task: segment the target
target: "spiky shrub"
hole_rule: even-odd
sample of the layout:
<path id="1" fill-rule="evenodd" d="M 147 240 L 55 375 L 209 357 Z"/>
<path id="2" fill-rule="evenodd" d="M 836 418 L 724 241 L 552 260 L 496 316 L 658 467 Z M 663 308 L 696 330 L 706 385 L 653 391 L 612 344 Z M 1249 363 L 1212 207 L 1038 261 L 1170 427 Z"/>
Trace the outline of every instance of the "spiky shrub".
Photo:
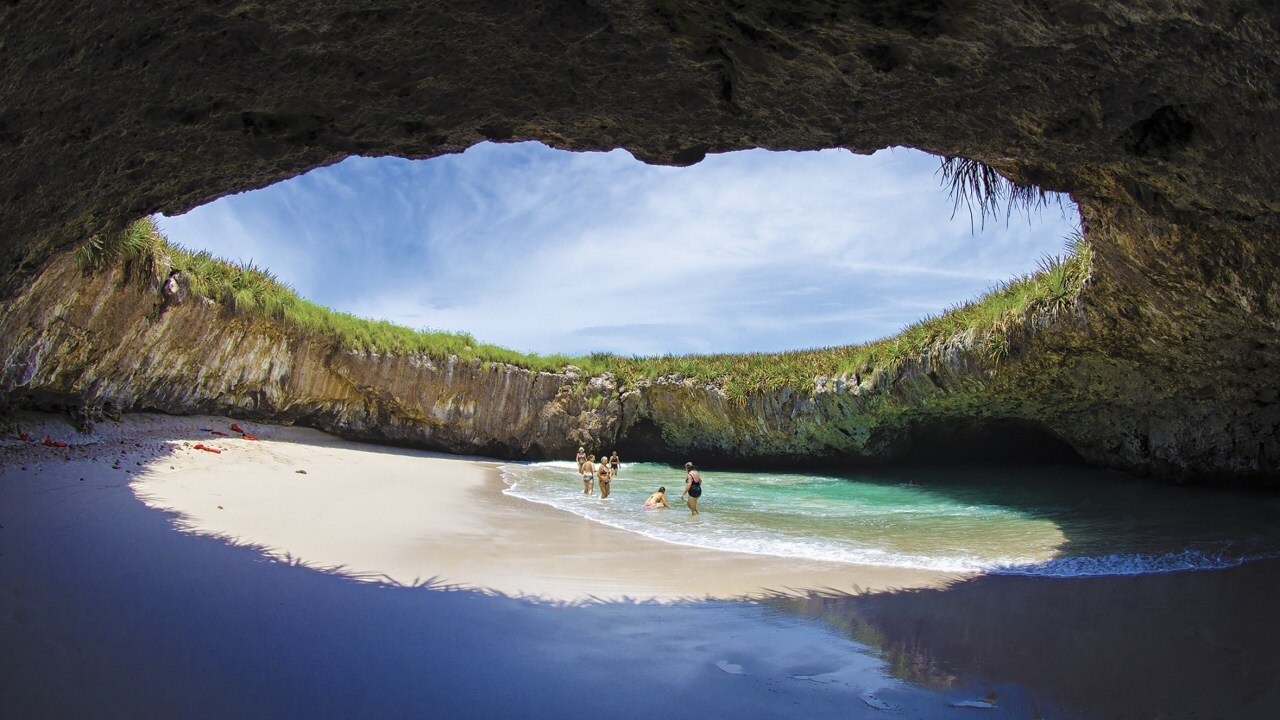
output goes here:
<path id="1" fill-rule="evenodd" d="M 1030 212 L 1044 207 L 1060 200 L 1059 196 L 1035 185 L 1027 185 L 1010 180 L 991 167 L 979 161 L 960 157 L 947 156 L 942 159 L 939 171 L 942 176 L 942 182 L 953 200 L 953 217 L 963 205 L 968 212 L 972 223 L 976 212 L 983 227 L 988 216 L 998 218 L 1003 208 L 1006 222 L 1015 210 L 1021 209 Z"/>
<path id="2" fill-rule="evenodd" d="M 1058 314 L 1070 310 L 1090 280 L 1093 260 L 1091 248 L 1079 232 L 1067 239 L 1066 253 L 1045 257 L 1039 261 L 1037 271 L 1002 283 L 978 299 L 952 307 L 939 316 L 929 317 L 906 328 L 896 336 L 867 345 L 865 355 L 871 366 L 893 366 L 921 354 L 927 347 L 939 345 L 964 333 L 976 343 L 975 349 L 985 353 L 990 360 L 999 360 L 1007 353 L 1009 336 L 1020 325 L 1037 316 Z"/>
<path id="3" fill-rule="evenodd" d="M 147 217 L 132 224 L 122 233 L 107 236 L 95 235 L 82 245 L 77 254 L 78 265 L 87 271 L 100 270 L 114 262 L 126 262 L 131 270 L 136 270 L 149 279 L 157 279 L 167 261 L 168 242 L 157 233 L 153 222 Z"/>

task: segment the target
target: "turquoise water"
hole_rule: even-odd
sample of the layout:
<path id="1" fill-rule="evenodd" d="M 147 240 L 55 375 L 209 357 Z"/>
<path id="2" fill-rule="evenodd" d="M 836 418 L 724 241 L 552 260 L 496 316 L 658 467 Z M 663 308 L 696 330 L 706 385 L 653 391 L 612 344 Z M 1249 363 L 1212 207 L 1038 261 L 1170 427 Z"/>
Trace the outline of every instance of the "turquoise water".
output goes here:
<path id="1" fill-rule="evenodd" d="M 625 465 L 608 499 L 584 495 L 574 462 L 512 463 L 502 467 L 507 494 L 562 509 L 587 519 L 663 541 L 708 549 L 858 564 L 953 571 L 1062 576 L 1133 574 L 1227 567 L 1255 558 L 1280 555 L 1280 498 L 1265 494 L 1206 489 L 1192 490 L 1153 484 L 1118 473 L 1073 467 L 978 467 L 917 469 L 842 475 L 703 470 L 705 492 L 695 519 L 679 499 L 684 475 L 682 468 L 646 463 Z M 673 508 L 668 511 L 645 510 L 641 503 L 660 485 L 666 485 Z"/>

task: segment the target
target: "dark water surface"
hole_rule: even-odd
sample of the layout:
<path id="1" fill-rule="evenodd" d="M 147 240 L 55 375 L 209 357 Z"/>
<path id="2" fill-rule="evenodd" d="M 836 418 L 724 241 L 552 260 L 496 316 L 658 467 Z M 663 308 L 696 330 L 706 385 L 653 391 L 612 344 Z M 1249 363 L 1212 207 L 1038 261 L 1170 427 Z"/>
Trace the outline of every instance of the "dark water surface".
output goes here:
<path id="1" fill-rule="evenodd" d="M 1263 559 L 1221 569 L 1088 577 L 979 575 L 944 588 L 860 596 L 828 595 L 746 602 L 543 604 L 477 592 L 379 586 L 263 558 L 255 549 L 176 531 L 168 514 L 145 507 L 120 483 L 80 483 L 74 462 L 63 480 L 0 468 L 0 717 L 207 718 L 248 717 L 303 718 L 402 717 L 441 718 L 948 718 L 1275 718 L 1280 701 L 1280 626 L 1274 618 L 1280 561 Z M 937 504 L 997 508 L 1059 529 L 1055 552 L 1100 558 L 1110 552 L 1162 554 L 1218 544 L 1238 558 L 1274 542 L 1273 497 L 1155 487 L 1126 479 L 1090 487 L 1091 479 L 1018 469 L 1005 476 L 981 470 L 982 488 L 958 470 L 954 478 L 914 477 Z M 910 475 L 891 473 L 854 481 L 898 496 Z M 713 514 L 729 478 L 708 470 L 708 515 Z M 960 709 L 953 703 L 993 699 L 991 710 Z M 868 693 L 896 709 L 876 710 L 863 699 Z"/>
<path id="2" fill-rule="evenodd" d="M 892 673 L 916 686 L 981 697 L 996 693 L 1000 716 L 1028 718 L 1280 718 L 1280 624 L 1276 618 L 1276 596 L 1280 586 L 1280 560 L 1263 560 L 1228 569 L 1118 577 L 1052 578 L 993 576 L 974 578 L 944 589 L 861 596 L 829 596 L 775 600 L 776 607 L 830 623 L 848 637 L 873 648 L 888 663 Z"/>

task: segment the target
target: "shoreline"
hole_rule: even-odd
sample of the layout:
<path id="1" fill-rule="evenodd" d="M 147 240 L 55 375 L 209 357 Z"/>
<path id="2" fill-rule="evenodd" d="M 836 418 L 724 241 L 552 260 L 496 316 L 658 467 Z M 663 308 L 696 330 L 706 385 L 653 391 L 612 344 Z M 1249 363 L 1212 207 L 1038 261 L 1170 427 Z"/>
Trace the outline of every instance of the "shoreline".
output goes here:
<path id="1" fill-rule="evenodd" d="M 0 439 L 0 642 L 16 661 L 0 664 L 0 717 L 414 717 L 662 717 L 674 706 L 699 717 L 965 717 L 992 698 L 991 717 L 1128 718 L 1136 716 L 1270 718 L 1279 699 L 1280 627 L 1273 622 L 1272 591 L 1280 580 L 1280 559 L 1250 562 L 1236 568 L 1148 575 L 1064 579 L 980 575 L 906 590 L 784 592 L 734 600 L 655 602 L 625 594 L 544 602 L 513 594 L 357 576 L 356 567 L 326 567 L 305 557 L 328 542 L 361 551 L 367 538 L 341 532 L 350 519 L 384 506 L 401 488 L 389 475 L 359 486 L 368 503 L 337 495 L 318 505 L 300 508 L 284 480 L 326 480 L 320 467 L 351 463 L 350 448 L 290 442 L 291 429 L 264 426 L 255 453 L 282 471 L 265 482 L 235 475 L 238 461 L 265 465 L 228 441 L 221 456 L 192 449 L 202 438 L 116 437 L 104 431 L 62 450 Z M 490 499 L 499 519 L 520 521 L 497 531 L 463 513 L 398 547 L 412 559 L 424 543 L 466 548 L 473 566 L 512 572 L 511 543 L 525 542 L 515 530 L 529 521 L 559 529 L 552 540 L 574 546 L 579 563 L 616 582 L 618 548 L 579 545 L 572 526 L 597 526 L 588 536 L 608 539 L 616 533 L 583 518 L 504 495 L 491 463 L 389 449 L 377 455 L 466 469 L 457 494 L 465 509 L 477 493 Z M 263 533 L 283 532 L 295 523 L 319 525 L 303 555 L 276 555 L 247 537 L 182 531 L 174 525 L 220 514 L 257 528 L 256 511 L 275 520 Z M 167 485 L 196 506 L 190 516 L 145 505 L 134 493 L 139 481 Z M 284 517 L 242 505 L 255 484 L 290 510 Z M 399 536 L 404 516 L 421 526 L 421 513 L 410 506 L 377 529 Z M 198 481 L 204 471 L 225 476 L 206 496 L 178 486 Z M 208 418 L 160 418 L 152 429 L 176 421 L 196 431 Z M 702 554 L 677 553 L 696 572 L 709 566 Z M 438 512 L 452 513 L 450 499 L 441 496 Z M 388 556 L 388 546 L 374 544 L 374 557 Z M 574 572 L 562 584 L 585 581 Z"/>
<path id="2" fill-rule="evenodd" d="M 182 417 L 142 414 L 126 416 L 121 423 L 103 423 L 96 434 L 78 439 L 54 417 L 32 414 L 23 416 L 35 439 L 48 434 L 63 436 L 106 477 L 126 470 L 132 494 L 152 509 L 172 514 L 177 529 L 255 548 L 264 556 L 361 580 L 394 585 L 467 589 L 556 603 L 617 600 L 674 601 L 805 595 L 810 592 L 860 593 L 944 586 L 967 576 L 957 573 L 813 560 L 701 548 L 646 536 L 545 504 L 509 495 L 499 469 L 503 461 L 373 445 L 338 438 L 313 429 L 242 422 L 242 426 L 260 440 L 244 441 L 229 431 L 232 419 L 213 416 Z M 122 471 L 109 467 L 113 457 L 128 457 Z M 158 455 L 152 459 L 132 459 L 146 448 Z M 223 450 L 218 454 L 195 450 L 197 443 Z M 208 429 L 227 432 L 231 437 L 214 436 Z"/>

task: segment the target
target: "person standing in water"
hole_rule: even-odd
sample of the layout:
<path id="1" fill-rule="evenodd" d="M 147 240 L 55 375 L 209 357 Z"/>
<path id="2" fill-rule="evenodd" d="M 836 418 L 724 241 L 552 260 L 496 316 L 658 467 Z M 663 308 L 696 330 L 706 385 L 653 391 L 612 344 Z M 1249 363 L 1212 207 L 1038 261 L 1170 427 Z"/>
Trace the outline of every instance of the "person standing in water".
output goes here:
<path id="1" fill-rule="evenodd" d="M 611 469 L 612 476 L 616 478 L 618 476 L 620 468 L 620 463 L 617 452 L 615 449 L 609 458 L 609 462 Z"/>
<path id="2" fill-rule="evenodd" d="M 598 472 L 600 492 L 601 499 L 608 499 L 611 489 L 610 484 L 612 479 L 612 475 L 608 458 L 602 457 L 599 465 Z"/>
<path id="3" fill-rule="evenodd" d="M 702 481 L 700 474 L 692 462 L 686 462 L 685 467 L 687 473 L 685 489 L 681 496 L 682 500 L 687 497 L 687 504 L 691 511 L 691 515 L 695 516 L 699 514 L 697 506 L 698 500 L 702 493 L 701 485 Z"/>
<path id="4" fill-rule="evenodd" d="M 589 495 L 593 494 L 595 474 L 594 473 L 594 456 L 590 455 L 586 455 L 579 468 L 584 486 L 584 494 Z"/>
<path id="5" fill-rule="evenodd" d="M 587 455 L 584 447 L 579 447 L 576 457 L 576 461 L 578 466 L 579 473 L 581 473 L 583 464 L 586 460 Z"/>

